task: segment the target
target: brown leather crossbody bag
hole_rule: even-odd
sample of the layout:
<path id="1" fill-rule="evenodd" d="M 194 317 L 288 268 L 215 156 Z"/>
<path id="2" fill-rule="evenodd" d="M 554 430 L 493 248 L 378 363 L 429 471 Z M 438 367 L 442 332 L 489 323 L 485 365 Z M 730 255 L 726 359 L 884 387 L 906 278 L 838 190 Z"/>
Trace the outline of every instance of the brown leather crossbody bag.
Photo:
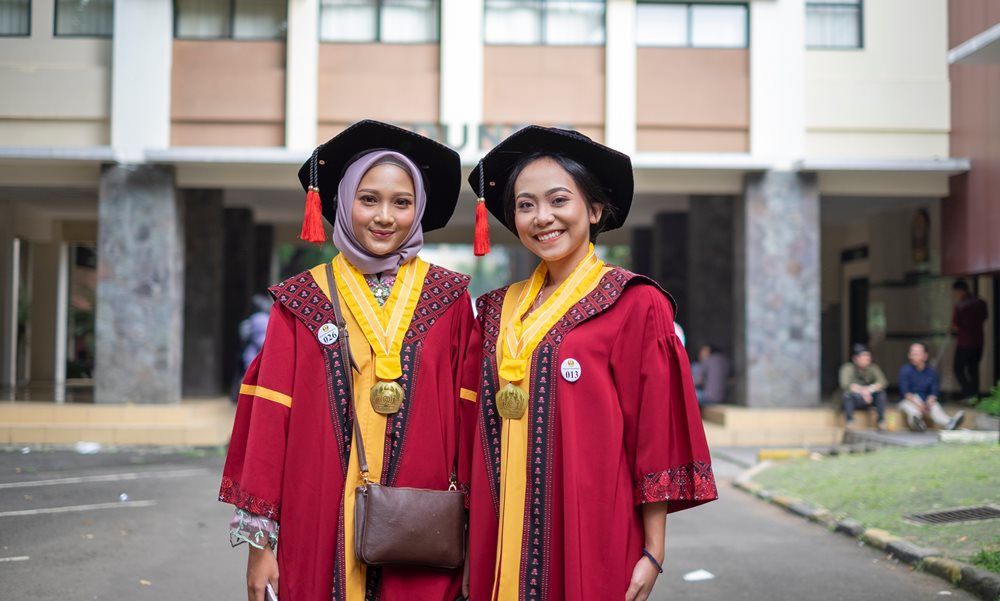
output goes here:
<path id="1" fill-rule="evenodd" d="M 371 481 L 362 437 L 354 405 L 353 377 L 346 377 L 346 381 L 351 403 L 352 417 L 361 473 L 364 483 L 355 490 L 354 545 L 357 557 L 367 565 L 378 566 L 393 565 L 453 569 L 461 567 L 465 558 L 466 520 L 464 494 L 457 489 L 454 465 L 450 477 L 451 484 L 447 490 L 438 490 L 387 486 Z M 331 266 L 328 262 L 326 267 L 331 300 L 340 331 L 337 343 L 352 370 L 358 370 L 350 351 L 346 323 L 342 315 Z"/>

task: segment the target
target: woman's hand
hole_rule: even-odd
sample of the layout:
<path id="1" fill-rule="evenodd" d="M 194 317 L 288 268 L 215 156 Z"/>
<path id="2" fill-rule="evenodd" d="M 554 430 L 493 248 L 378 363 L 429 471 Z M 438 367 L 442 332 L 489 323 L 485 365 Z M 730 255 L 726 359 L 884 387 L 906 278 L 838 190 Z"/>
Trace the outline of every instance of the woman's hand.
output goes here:
<path id="1" fill-rule="evenodd" d="M 629 587 L 626 592 L 625 601 L 645 601 L 649 597 L 659 573 L 658 570 L 648 558 L 642 556 L 635 565 L 630 582 Z"/>
<path id="2" fill-rule="evenodd" d="M 249 601 L 268 601 L 266 594 L 266 585 L 270 583 L 276 595 L 278 590 L 279 577 L 278 564 L 275 555 L 269 546 L 263 549 L 259 549 L 249 544 L 249 552 L 247 570 L 247 592 Z"/>

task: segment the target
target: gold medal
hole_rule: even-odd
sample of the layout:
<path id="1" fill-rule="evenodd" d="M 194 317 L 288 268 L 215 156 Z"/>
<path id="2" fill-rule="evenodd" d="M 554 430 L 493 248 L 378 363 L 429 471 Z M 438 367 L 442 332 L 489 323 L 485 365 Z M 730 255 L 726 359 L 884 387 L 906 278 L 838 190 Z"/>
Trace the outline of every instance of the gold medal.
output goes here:
<path id="1" fill-rule="evenodd" d="M 520 388 L 509 382 L 496 396 L 496 403 L 499 414 L 504 418 L 509 419 L 521 419 L 525 412 L 527 407 L 527 394 Z"/>
<path id="2" fill-rule="evenodd" d="M 384 415 L 393 414 L 399 411 L 403 400 L 404 392 L 402 387 L 396 381 L 379 381 L 372 387 L 370 398 L 373 409 L 378 413 Z"/>

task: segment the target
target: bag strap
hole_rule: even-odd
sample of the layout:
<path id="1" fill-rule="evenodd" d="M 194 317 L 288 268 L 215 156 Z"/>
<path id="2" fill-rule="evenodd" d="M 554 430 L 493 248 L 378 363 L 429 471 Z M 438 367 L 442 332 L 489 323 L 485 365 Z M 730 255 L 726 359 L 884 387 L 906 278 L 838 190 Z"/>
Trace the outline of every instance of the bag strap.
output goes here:
<path id="1" fill-rule="evenodd" d="M 350 365 L 352 371 L 360 372 L 350 350 L 347 324 L 342 314 L 331 262 L 326 262 L 326 273 L 330 298 L 339 331 L 338 342 L 342 355 Z M 346 386 L 350 400 L 351 415 L 354 431 L 354 438 L 358 447 L 360 471 L 366 487 L 370 482 L 368 465 L 363 441 L 357 416 L 354 405 L 353 380 L 353 372 L 346 379 Z"/>
<path id="2" fill-rule="evenodd" d="M 360 373 L 360 370 L 351 353 L 348 338 L 348 330 L 346 321 L 343 317 L 332 267 L 332 262 L 327 262 L 325 267 L 329 291 L 329 298 L 333 307 L 334 314 L 339 332 L 337 344 L 341 347 L 342 356 L 346 358 L 353 371 Z M 354 438 L 357 442 L 358 448 L 360 469 L 364 484 L 366 487 L 372 482 L 369 477 L 369 469 L 359 424 L 354 404 L 353 381 L 353 373 L 346 379 L 346 386 L 350 400 L 351 417 L 353 422 Z M 458 458 L 456 452 L 455 461 L 451 468 L 449 479 L 450 481 L 449 490 L 457 491 L 457 465 Z"/>

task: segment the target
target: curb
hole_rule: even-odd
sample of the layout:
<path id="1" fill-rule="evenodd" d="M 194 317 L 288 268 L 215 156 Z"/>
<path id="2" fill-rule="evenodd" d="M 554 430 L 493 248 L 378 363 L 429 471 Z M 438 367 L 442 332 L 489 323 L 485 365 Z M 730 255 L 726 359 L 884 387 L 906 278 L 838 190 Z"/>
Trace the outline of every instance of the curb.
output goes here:
<path id="1" fill-rule="evenodd" d="M 1000 575 L 941 556 L 939 550 L 919 546 L 881 529 L 866 528 L 859 522 L 850 518 L 837 519 L 829 510 L 786 495 L 767 490 L 751 478 L 770 467 L 772 463 L 768 461 L 757 465 L 743 473 L 733 481 L 733 486 L 763 500 L 780 507 L 789 512 L 826 527 L 831 530 L 860 540 L 869 546 L 886 552 L 892 557 L 915 568 L 937 576 L 988 601 L 1000 601 Z"/>

